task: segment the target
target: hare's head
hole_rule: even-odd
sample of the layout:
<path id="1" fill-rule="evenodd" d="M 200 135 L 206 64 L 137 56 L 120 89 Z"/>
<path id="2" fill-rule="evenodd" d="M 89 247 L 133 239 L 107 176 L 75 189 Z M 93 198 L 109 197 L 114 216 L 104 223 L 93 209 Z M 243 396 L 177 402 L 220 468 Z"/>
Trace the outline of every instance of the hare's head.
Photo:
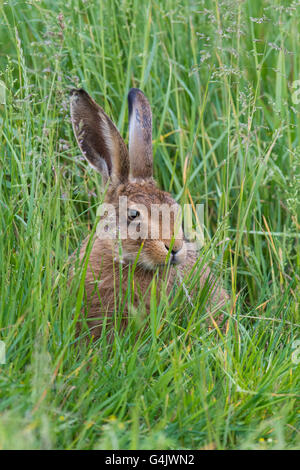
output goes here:
<path id="1" fill-rule="evenodd" d="M 101 173 L 103 184 L 108 185 L 104 202 L 114 209 L 115 213 L 116 228 L 115 237 L 118 241 L 121 237 L 123 260 L 127 262 L 134 262 L 138 254 L 138 263 L 147 269 L 152 269 L 165 264 L 167 260 L 172 264 L 179 264 L 185 261 L 187 251 L 181 224 L 181 213 L 180 208 L 169 193 L 159 190 L 153 179 L 152 134 L 152 118 L 150 105 L 144 94 L 138 89 L 131 89 L 128 95 L 129 113 L 129 143 L 128 150 L 116 127 L 103 110 L 83 89 L 71 91 L 71 115 L 74 132 L 79 146 L 84 156 L 92 167 Z"/>

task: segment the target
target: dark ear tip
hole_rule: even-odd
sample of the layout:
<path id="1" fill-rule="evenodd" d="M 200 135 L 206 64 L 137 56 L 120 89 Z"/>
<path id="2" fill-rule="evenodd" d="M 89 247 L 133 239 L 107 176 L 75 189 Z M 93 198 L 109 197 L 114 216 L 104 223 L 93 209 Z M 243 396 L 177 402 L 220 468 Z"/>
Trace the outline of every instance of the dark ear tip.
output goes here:
<path id="1" fill-rule="evenodd" d="M 129 115 L 131 115 L 132 110 L 134 101 L 135 101 L 139 98 L 145 101 L 146 100 L 147 102 L 147 99 L 143 92 L 140 89 L 136 88 L 131 88 L 128 94 L 128 99 Z"/>
<path id="2" fill-rule="evenodd" d="M 142 90 L 141 90 L 138 88 L 131 88 L 129 91 L 128 96 L 134 96 L 139 93 L 143 94 Z"/>
<path id="3" fill-rule="evenodd" d="M 72 89 L 71 89 L 69 93 L 70 97 L 77 95 L 80 95 L 87 94 L 83 88 L 78 89 L 74 88 Z"/>
<path id="4" fill-rule="evenodd" d="M 145 97 L 144 93 L 139 89 L 137 88 L 131 88 L 128 94 L 128 100 L 129 104 L 130 102 L 132 103 L 138 95 Z"/>

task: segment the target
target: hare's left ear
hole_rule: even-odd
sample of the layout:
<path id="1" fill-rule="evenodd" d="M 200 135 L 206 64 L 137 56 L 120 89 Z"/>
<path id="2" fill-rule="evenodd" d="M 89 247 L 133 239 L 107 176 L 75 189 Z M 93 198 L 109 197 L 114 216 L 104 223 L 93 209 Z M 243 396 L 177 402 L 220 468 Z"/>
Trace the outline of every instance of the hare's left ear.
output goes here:
<path id="1" fill-rule="evenodd" d="M 130 176 L 133 178 L 138 178 L 145 179 L 152 178 L 153 172 L 152 138 L 152 117 L 150 105 L 147 99 L 141 90 L 133 88 L 129 92 L 128 96 L 129 114 L 129 148 L 130 170 Z"/>
<path id="2" fill-rule="evenodd" d="M 111 183 L 115 185 L 127 182 L 129 174 L 129 160 L 127 148 L 117 128 L 104 111 L 83 89 L 75 90 L 71 91 L 70 107 L 71 109 L 71 118 L 74 131 L 78 144 L 84 156 L 93 168 L 102 174 L 105 185 L 109 178 Z"/>

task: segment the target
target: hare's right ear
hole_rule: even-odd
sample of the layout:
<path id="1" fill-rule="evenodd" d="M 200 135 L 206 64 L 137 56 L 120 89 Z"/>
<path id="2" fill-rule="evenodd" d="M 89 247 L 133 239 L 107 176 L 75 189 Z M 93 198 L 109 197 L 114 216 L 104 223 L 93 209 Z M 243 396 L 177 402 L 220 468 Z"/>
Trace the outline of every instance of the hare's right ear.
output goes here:
<path id="1" fill-rule="evenodd" d="M 72 89 L 70 98 L 71 118 L 74 132 L 79 146 L 84 156 L 93 168 L 101 173 L 105 184 L 109 177 L 113 184 L 125 183 L 128 179 L 129 171 L 129 160 L 127 148 L 120 134 L 116 127 L 103 110 L 83 89 Z"/>
<path id="2" fill-rule="evenodd" d="M 129 148 L 130 170 L 130 174 L 133 178 L 152 179 L 153 170 L 152 141 L 152 117 L 151 108 L 148 100 L 142 91 L 136 88 L 132 88 L 129 92 L 128 96 L 129 114 Z"/>

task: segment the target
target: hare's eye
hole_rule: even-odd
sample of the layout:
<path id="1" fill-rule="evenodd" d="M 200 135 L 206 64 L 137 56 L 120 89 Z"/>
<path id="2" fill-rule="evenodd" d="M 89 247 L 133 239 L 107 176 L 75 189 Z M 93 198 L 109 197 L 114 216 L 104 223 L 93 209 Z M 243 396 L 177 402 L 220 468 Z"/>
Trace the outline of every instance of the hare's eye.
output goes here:
<path id="1" fill-rule="evenodd" d="M 133 220 L 137 218 L 138 216 L 139 218 L 140 213 L 139 211 L 132 209 L 128 209 L 128 218 L 129 220 Z"/>

